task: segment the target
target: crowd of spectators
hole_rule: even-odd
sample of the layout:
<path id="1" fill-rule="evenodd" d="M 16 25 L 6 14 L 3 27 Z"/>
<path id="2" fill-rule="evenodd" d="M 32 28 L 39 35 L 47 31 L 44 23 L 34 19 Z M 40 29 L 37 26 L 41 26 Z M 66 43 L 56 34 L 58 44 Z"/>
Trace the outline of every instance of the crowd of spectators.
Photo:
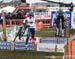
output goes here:
<path id="1" fill-rule="evenodd" d="M 3 24 L 3 18 L 5 17 L 6 23 L 6 24 L 10 24 L 6 21 L 8 20 L 19 19 L 17 20 L 21 19 L 25 19 L 25 14 L 21 11 L 16 12 L 18 13 L 9 13 L 11 12 L 7 13 L 4 12 L 4 17 L 3 16 L 1 12 L 0 15 L 0 24 Z M 13 21 L 12 23 L 14 23 Z M 17 21 L 16 23 L 18 23 Z"/>
<path id="2" fill-rule="evenodd" d="M 21 11 L 16 12 L 18 13 L 12 13 L 8 12 L 10 13 L 5 13 L 5 19 L 24 19 L 26 14 L 25 14 Z"/>
<path id="3" fill-rule="evenodd" d="M 26 12 L 23 10 L 19 10 L 15 13 L 11 13 L 9 12 L 10 13 L 5 13 L 4 11 L 4 14 L 5 20 L 12 20 L 16 19 L 20 20 L 21 19 L 25 19 L 26 17 Z M 2 17 L 3 19 L 2 13 L 0 13 L 0 23 L 1 25 L 3 21 Z M 7 21 L 5 22 L 8 23 Z M 18 23 L 18 22 L 17 21 L 17 23 Z"/>
<path id="4" fill-rule="evenodd" d="M 15 13 L 9 13 L 11 12 L 7 13 L 4 13 L 5 19 L 24 19 L 26 14 L 26 12 L 25 14 L 23 10 L 21 10 Z M 2 13 L 0 13 L 0 18 L 1 20 Z"/>

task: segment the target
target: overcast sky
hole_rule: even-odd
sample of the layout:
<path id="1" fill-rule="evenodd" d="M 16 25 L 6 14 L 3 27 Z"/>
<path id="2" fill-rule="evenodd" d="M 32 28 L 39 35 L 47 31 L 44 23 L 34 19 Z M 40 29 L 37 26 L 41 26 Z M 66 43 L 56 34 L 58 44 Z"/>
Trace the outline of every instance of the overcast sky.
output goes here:
<path id="1" fill-rule="evenodd" d="M 60 1 L 61 2 L 68 3 L 72 2 L 75 3 L 75 0 L 51 0 L 49 1 L 54 1 L 59 2 Z M 42 0 L 25 0 L 29 3 L 33 3 L 41 1 Z M 4 0 L 5 1 L 7 2 L 10 1 L 12 0 Z M 2 0 L 0 0 L 1 2 Z"/>
<path id="2" fill-rule="evenodd" d="M 49 0 L 52 1 L 60 2 L 58 1 L 66 3 L 71 3 L 71 2 L 75 3 L 75 0 Z M 29 3 L 33 3 L 41 1 L 42 0 L 25 0 Z"/>

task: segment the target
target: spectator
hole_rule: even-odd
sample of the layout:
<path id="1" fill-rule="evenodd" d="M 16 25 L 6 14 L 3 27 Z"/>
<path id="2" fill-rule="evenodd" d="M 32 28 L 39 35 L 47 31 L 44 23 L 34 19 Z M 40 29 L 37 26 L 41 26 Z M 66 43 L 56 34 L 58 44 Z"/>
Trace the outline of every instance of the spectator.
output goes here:
<path id="1" fill-rule="evenodd" d="M 8 16 L 8 19 L 12 19 L 12 13 L 9 12 L 7 16 Z"/>
<path id="2" fill-rule="evenodd" d="M 17 14 L 17 18 L 19 19 L 23 19 L 23 16 L 20 10 Z"/>

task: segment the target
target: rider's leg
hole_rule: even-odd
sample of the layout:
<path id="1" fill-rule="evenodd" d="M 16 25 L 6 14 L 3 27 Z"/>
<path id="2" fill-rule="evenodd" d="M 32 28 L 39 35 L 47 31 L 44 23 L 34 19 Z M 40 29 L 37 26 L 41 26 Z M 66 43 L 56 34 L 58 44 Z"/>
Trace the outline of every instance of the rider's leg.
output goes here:
<path id="1" fill-rule="evenodd" d="M 31 28 L 30 32 L 31 30 L 31 36 L 30 41 L 31 43 L 35 43 L 36 40 L 35 35 L 35 28 Z"/>
<path id="2" fill-rule="evenodd" d="M 35 34 L 35 28 L 30 28 L 31 35 L 31 39 L 32 37 L 34 40 Z"/>
<path id="3" fill-rule="evenodd" d="M 58 37 L 59 33 L 59 28 L 56 28 L 56 34 Z"/>
<path id="4" fill-rule="evenodd" d="M 22 35 L 20 33 L 19 36 L 19 40 L 21 40 Z"/>
<path id="5" fill-rule="evenodd" d="M 65 27 L 64 23 L 62 23 L 62 36 L 64 36 L 64 33 Z"/>
<path id="6" fill-rule="evenodd" d="M 28 43 L 30 36 L 30 29 L 28 29 L 27 33 L 26 37 L 27 35 L 26 39 L 26 43 L 24 44 L 28 44 Z"/>
<path id="7" fill-rule="evenodd" d="M 64 36 L 64 29 L 62 29 L 62 36 Z"/>
<path id="8" fill-rule="evenodd" d="M 14 43 L 15 41 L 18 36 L 18 35 L 17 33 L 13 41 Z"/>

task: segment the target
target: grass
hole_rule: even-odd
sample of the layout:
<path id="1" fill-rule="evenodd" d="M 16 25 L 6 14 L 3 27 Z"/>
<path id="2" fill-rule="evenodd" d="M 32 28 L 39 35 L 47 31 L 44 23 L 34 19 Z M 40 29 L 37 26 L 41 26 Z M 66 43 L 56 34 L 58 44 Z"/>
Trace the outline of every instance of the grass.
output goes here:
<path id="1" fill-rule="evenodd" d="M 75 35 L 75 29 L 71 29 L 73 30 L 70 30 L 70 35 Z"/>
<path id="2" fill-rule="evenodd" d="M 0 59 L 50 59 L 50 56 L 54 56 L 52 55 L 57 56 L 63 56 L 63 53 L 59 53 L 55 52 L 57 53 L 53 52 L 52 53 L 48 52 L 42 52 L 30 51 L 10 51 L 0 50 Z M 62 59 L 62 57 L 58 58 L 55 59 Z"/>
<path id="3" fill-rule="evenodd" d="M 39 31 L 36 31 L 36 36 L 41 37 L 54 37 L 56 32 L 56 30 L 51 28 L 45 28 Z M 71 29 L 70 31 L 69 29 L 69 35 L 72 35 L 70 36 L 75 35 L 75 29 Z"/>
<path id="4" fill-rule="evenodd" d="M 39 31 L 36 31 L 36 36 L 39 37 L 54 37 L 56 32 L 55 29 L 51 28 L 45 28 Z M 75 29 L 71 29 L 70 32 L 71 37 L 73 35 L 75 35 Z M 7 28 L 7 29 L 9 32 L 9 34 L 11 30 L 12 31 L 14 27 L 12 28 Z M 3 29 L 0 29 L 0 33 L 2 30 Z M 16 29 L 18 28 L 20 27 L 16 27 Z"/>
<path id="5" fill-rule="evenodd" d="M 51 28 L 45 28 L 39 31 L 36 31 L 36 36 L 39 37 L 51 37 L 55 35 L 55 30 Z"/>

